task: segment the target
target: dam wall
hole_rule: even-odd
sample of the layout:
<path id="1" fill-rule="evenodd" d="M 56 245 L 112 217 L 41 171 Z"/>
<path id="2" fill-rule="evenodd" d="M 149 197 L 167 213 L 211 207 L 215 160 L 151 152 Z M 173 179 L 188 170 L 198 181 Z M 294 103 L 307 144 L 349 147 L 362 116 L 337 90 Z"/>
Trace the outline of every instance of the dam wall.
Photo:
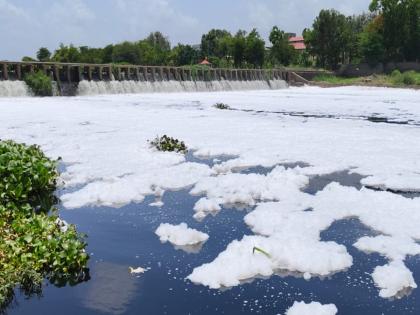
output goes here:
<path id="1" fill-rule="evenodd" d="M 305 79 L 286 69 L 230 69 L 199 67 L 138 66 L 134 65 L 97 64 L 41 62 L 18 62 L 0 61 L 0 95 L 7 96 L 13 96 L 20 93 L 29 93 L 21 83 L 14 84 L 9 82 L 20 82 L 24 80 L 25 75 L 36 72 L 41 71 L 51 78 L 56 86 L 57 94 L 65 96 L 93 94 L 98 93 L 128 93 L 178 91 L 209 91 L 232 90 L 261 89 L 272 89 L 283 88 L 289 84 L 302 84 Z"/>

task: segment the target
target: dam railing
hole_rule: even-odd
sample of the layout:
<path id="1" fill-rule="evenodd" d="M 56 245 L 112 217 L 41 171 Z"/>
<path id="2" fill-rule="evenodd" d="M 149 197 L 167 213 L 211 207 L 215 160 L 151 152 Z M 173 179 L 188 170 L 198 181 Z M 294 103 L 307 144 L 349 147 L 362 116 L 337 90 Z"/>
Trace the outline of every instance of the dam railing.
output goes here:
<path id="1" fill-rule="evenodd" d="M 280 69 L 241 69 L 219 68 L 172 67 L 168 66 L 150 66 L 128 65 L 104 64 L 65 63 L 45 62 L 20 62 L 0 61 L 0 80 L 23 80 L 26 74 L 41 71 L 50 77 L 53 81 L 67 83 L 77 83 L 84 80 L 93 81 L 111 81 L 115 80 L 120 81 L 128 80 L 141 81 L 168 81 L 172 80 L 183 81 L 201 81 L 224 80 L 242 81 L 265 80 L 284 80 L 291 84 L 305 80 L 294 73 L 284 68 Z"/>

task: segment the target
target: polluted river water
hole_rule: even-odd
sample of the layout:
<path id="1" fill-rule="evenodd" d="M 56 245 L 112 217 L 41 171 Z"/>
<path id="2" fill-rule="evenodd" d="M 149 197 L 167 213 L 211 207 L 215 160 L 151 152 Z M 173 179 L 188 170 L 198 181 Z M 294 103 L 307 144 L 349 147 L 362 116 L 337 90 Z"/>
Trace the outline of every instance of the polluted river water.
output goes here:
<path id="1" fill-rule="evenodd" d="M 418 138 L 420 130 L 416 122 L 420 120 L 419 91 L 372 88 L 348 88 L 326 89 L 307 87 L 272 91 L 127 95 L 105 95 L 69 98 L 0 98 L 2 138 L 38 144 L 52 157 L 62 156 L 63 164 L 60 212 L 63 219 L 74 224 L 88 236 L 90 259 L 90 280 L 73 287 L 58 288 L 46 283 L 41 296 L 27 299 L 18 292 L 15 303 L 6 311 L 10 314 L 57 313 L 74 314 L 283 314 L 297 301 L 335 304 L 339 314 L 417 314 L 420 310 L 418 283 L 420 275 L 418 223 L 420 219 L 420 175 Z M 162 244 L 155 232 L 162 222 L 177 225 L 184 222 L 191 228 L 210 235 L 206 242 L 195 248 Z M 146 141 L 164 133 L 185 141 L 191 150 L 188 155 L 155 152 Z M 212 105 L 218 102 L 227 103 L 233 110 L 217 110 Z M 143 274 L 130 274 L 129 267 L 147 269 Z M 259 247 L 269 255 L 253 252 L 253 247 Z M 385 271 L 393 281 L 381 276 Z"/>

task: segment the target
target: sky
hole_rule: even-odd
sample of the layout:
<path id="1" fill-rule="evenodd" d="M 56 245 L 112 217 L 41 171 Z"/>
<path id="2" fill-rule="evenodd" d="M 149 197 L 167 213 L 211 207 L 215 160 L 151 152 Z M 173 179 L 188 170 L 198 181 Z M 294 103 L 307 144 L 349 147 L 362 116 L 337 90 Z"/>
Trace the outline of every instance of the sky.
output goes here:
<path id="1" fill-rule="evenodd" d="M 121 42 L 125 40 L 138 40 L 144 38 L 151 32 L 159 30 L 167 36 L 173 45 L 178 43 L 199 44 L 202 34 L 213 28 L 220 28 L 235 32 L 239 29 L 250 30 L 255 27 L 266 40 L 271 29 L 275 24 L 287 32 L 301 33 L 303 29 L 310 26 L 321 9 L 334 8 L 347 15 L 360 13 L 367 10 L 371 0 L 0 0 L 0 60 L 19 60 L 24 56 L 35 56 L 38 47 L 46 47 L 53 51 L 61 43 L 79 46 L 102 47 L 108 44 Z"/>

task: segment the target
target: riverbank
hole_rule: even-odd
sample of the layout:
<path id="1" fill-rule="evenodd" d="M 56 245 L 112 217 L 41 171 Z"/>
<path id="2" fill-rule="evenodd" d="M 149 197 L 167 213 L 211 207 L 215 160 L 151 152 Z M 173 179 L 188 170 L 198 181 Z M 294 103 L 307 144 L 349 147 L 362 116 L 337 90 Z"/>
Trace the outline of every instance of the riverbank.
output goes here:
<path id="1" fill-rule="evenodd" d="M 326 74 L 319 75 L 313 78 L 311 84 L 322 87 L 330 87 L 353 86 L 383 87 L 393 88 L 397 88 L 420 89 L 420 73 L 412 71 L 401 73 L 398 70 L 389 75 L 377 75 L 358 77 L 351 78 L 347 77 L 342 77 L 334 75 Z"/>

